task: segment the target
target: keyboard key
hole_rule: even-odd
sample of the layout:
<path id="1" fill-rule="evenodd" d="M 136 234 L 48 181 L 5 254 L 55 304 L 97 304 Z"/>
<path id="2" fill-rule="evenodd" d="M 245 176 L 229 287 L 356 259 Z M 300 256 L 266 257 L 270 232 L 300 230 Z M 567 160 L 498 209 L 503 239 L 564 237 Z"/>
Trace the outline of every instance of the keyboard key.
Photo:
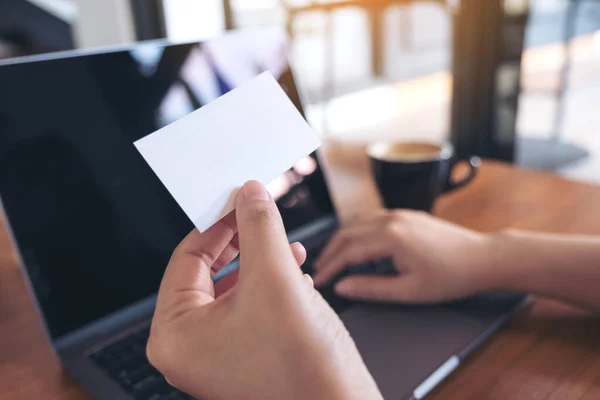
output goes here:
<path id="1" fill-rule="evenodd" d="M 179 391 L 171 386 L 163 379 L 162 381 L 153 386 L 147 390 L 133 393 L 133 397 L 137 400 L 161 400 L 170 394 L 174 392 L 178 392 Z"/>
<path id="2" fill-rule="evenodd" d="M 151 374 L 149 375 L 144 377 L 136 383 L 134 384 L 132 388 L 134 392 L 139 392 L 146 391 L 150 388 L 157 385 L 160 381 L 164 379 L 163 377 L 158 374 Z"/>

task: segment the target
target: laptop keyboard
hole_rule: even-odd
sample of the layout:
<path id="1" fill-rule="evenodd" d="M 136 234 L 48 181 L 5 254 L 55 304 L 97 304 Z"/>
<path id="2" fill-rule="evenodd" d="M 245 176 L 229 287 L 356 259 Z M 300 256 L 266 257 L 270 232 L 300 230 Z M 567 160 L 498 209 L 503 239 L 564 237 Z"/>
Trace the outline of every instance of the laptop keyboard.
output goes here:
<path id="1" fill-rule="evenodd" d="M 88 356 L 94 363 L 108 374 L 111 378 L 119 383 L 124 390 L 137 400 L 183 400 L 194 398 L 170 386 L 158 371 L 150 365 L 146 357 L 146 345 L 149 335 L 149 326 L 145 326 L 139 330 L 91 352 Z"/>

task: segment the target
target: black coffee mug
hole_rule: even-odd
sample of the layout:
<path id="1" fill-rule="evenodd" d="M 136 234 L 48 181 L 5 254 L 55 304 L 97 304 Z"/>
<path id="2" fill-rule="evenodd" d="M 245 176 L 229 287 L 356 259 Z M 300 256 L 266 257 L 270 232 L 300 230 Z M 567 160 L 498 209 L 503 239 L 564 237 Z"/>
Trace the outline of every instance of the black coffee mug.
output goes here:
<path id="1" fill-rule="evenodd" d="M 470 165 L 470 170 L 464 178 L 458 181 L 453 180 L 451 174 L 453 167 L 459 162 L 454 156 L 453 147 L 448 143 L 437 144 L 428 142 L 412 141 L 382 142 L 374 143 L 366 149 L 371 162 L 375 180 L 386 208 L 402 208 L 431 211 L 439 195 L 464 186 L 473 180 L 481 163 L 480 157 L 471 157 L 465 160 Z"/>

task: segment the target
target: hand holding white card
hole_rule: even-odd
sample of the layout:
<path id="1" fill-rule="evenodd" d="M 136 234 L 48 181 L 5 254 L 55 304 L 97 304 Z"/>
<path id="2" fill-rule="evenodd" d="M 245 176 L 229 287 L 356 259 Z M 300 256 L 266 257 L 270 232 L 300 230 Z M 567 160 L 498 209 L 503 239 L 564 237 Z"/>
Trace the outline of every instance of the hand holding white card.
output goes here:
<path id="1" fill-rule="evenodd" d="M 257 180 L 266 185 L 290 168 L 302 158 L 320 147 L 320 141 L 271 74 L 266 72 L 244 85 L 235 89 L 183 118 L 135 142 L 135 146 L 187 215 L 200 231 L 204 231 L 233 209 L 232 197 L 237 189 L 247 180 Z"/>

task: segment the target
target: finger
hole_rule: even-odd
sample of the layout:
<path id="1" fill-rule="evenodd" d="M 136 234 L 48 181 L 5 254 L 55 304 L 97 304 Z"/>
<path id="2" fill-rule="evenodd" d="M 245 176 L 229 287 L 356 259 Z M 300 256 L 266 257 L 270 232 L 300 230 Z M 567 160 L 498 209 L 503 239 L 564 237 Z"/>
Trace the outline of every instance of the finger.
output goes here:
<path id="1" fill-rule="evenodd" d="M 230 273 L 225 276 L 221 279 L 214 285 L 215 293 L 215 298 L 218 298 L 228 292 L 237 285 L 239 274 L 239 268 Z"/>
<path id="2" fill-rule="evenodd" d="M 333 257 L 346 247 L 348 243 L 354 240 L 366 237 L 376 231 L 379 224 L 367 224 L 363 225 L 359 225 L 346 227 L 341 229 L 332 236 L 328 243 L 315 262 L 314 266 L 317 271 L 329 263 Z"/>
<path id="3" fill-rule="evenodd" d="M 304 273 L 303 278 L 305 282 L 306 286 L 312 289 L 314 289 L 314 282 L 312 278 L 309 274 L 305 274 Z"/>
<path id="4" fill-rule="evenodd" d="M 232 246 L 234 246 L 239 252 L 239 237 L 237 233 L 236 233 L 233 238 L 231 242 Z M 237 221 L 236 223 L 236 230 L 237 228 Z"/>
<path id="5" fill-rule="evenodd" d="M 290 246 L 295 259 L 299 267 L 303 265 L 306 260 L 307 254 L 306 250 L 303 245 L 299 242 L 295 242 L 290 245 Z"/>
<path id="6" fill-rule="evenodd" d="M 164 304 L 172 305 L 178 295 L 185 293 L 189 294 L 195 292 L 194 295 L 202 302 L 208 302 L 214 299 L 214 290 L 210 272 L 213 265 L 230 243 L 237 232 L 236 216 L 231 213 L 202 233 L 195 229 L 187 235 L 175 250 L 165 271 L 157 299 L 157 311 Z"/>
<path id="7" fill-rule="evenodd" d="M 175 388 L 175 387 L 171 382 L 165 375 L 164 377 L 166 382 L 171 386 Z"/>
<path id="8" fill-rule="evenodd" d="M 215 297 L 219 297 L 232 288 L 237 284 L 238 279 L 239 269 L 232 272 L 224 277 L 215 284 Z M 305 249 L 303 245 L 298 242 L 290 244 L 291 249 L 295 259 L 299 267 L 301 267 L 305 261 L 307 254 Z"/>
<path id="9" fill-rule="evenodd" d="M 389 244 L 388 238 L 380 230 L 372 230 L 367 234 L 352 239 L 346 242 L 346 245 L 335 254 L 331 258 L 327 263 L 323 263 L 313 278 L 317 287 L 321 286 L 329 282 L 342 271 L 349 266 L 390 256 L 394 246 Z"/>
<path id="10" fill-rule="evenodd" d="M 412 277 L 402 276 L 393 277 L 373 276 L 351 276 L 343 279 L 335 285 L 335 290 L 337 294 L 343 297 L 359 300 L 365 300 L 383 302 L 416 302 L 420 301 L 418 294 L 420 291 L 416 282 Z"/>
<path id="11" fill-rule="evenodd" d="M 212 267 L 211 276 L 214 276 L 217 272 L 230 263 L 238 256 L 239 252 L 239 242 L 237 234 L 236 234 L 219 257 L 215 262 Z"/>
<path id="12" fill-rule="evenodd" d="M 278 288 L 284 290 L 294 281 L 299 282 L 301 274 L 287 239 L 286 232 L 277 206 L 262 184 L 256 181 L 249 181 L 242 188 L 237 196 L 236 211 L 241 260 L 240 283 L 244 282 L 247 277 L 249 282 L 255 279 L 263 280 L 272 278 L 278 281 Z"/>
<path id="13" fill-rule="evenodd" d="M 177 253 L 188 253 L 202 257 L 209 255 L 215 261 L 226 246 L 227 244 L 231 242 L 237 233 L 237 218 L 235 212 L 231 212 L 205 231 L 201 232 L 196 229 L 192 230 L 180 243 L 174 251 L 174 255 Z"/>

